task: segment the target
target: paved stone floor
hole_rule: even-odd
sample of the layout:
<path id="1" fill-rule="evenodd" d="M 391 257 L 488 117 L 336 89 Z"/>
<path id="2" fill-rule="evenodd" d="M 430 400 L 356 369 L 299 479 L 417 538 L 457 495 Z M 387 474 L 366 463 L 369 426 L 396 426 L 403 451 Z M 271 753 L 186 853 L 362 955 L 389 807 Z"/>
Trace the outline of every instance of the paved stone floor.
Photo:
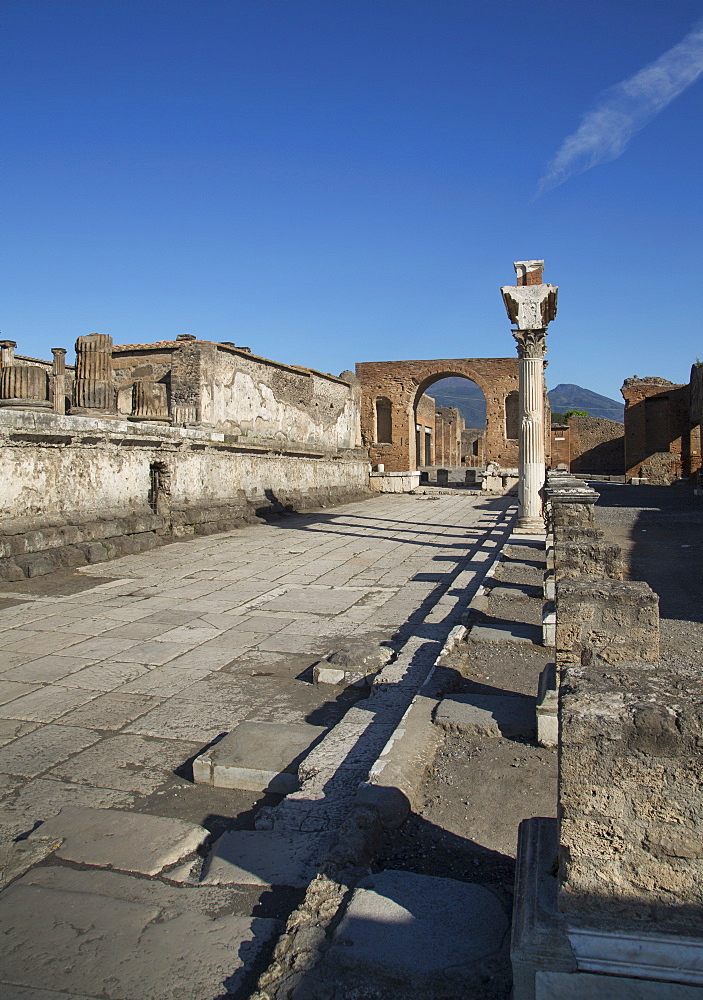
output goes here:
<path id="1" fill-rule="evenodd" d="M 119 810 L 178 819 L 177 843 L 184 820 L 216 835 L 230 829 L 253 829 L 257 809 L 280 801 L 274 796 L 193 785 L 189 765 L 196 754 L 240 721 L 303 722 L 331 728 L 363 697 L 363 691 L 312 684 L 312 664 L 351 640 L 388 641 L 399 655 L 421 642 L 428 657 L 436 654 L 462 614 L 499 542 L 514 500 L 460 491 L 384 497 L 205 538 L 196 538 L 73 573 L 0 587 L 0 829 L 5 888 L 0 895 L 0 922 L 7 940 L 0 968 L 0 1000 L 63 1000 L 65 996 L 136 1000 L 205 1000 L 246 994 L 247 976 L 301 891 L 260 885 L 194 885 L 172 864 L 174 845 L 160 874 L 149 877 L 110 870 L 109 836 L 139 838 L 130 826 L 101 833 L 100 849 L 68 860 L 57 855 L 50 837 L 42 839 L 42 823 L 68 807 Z"/>

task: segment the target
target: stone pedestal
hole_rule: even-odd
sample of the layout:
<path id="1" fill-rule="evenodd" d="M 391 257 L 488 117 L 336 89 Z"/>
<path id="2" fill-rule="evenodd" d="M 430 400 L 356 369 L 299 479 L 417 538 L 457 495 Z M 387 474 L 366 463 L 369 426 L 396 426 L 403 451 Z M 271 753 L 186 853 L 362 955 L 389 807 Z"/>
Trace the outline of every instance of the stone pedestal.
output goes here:
<path id="1" fill-rule="evenodd" d="M 519 401 L 520 413 L 519 444 L 519 510 L 517 531 L 527 533 L 544 531 L 541 492 L 545 477 L 544 382 L 544 360 L 547 325 L 556 316 L 557 287 L 541 283 L 543 261 L 519 261 L 514 264 L 518 282 L 517 286 L 504 286 L 501 291 L 508 317 L 519 328 L 513 331 L 520 363 Z"/>
<path id="2" fill-rule="evenodd" d="M 166 385 L 147 380 L 143 380 L 135 383 L 133 387 L 132 412 L 129 419 L 136 421 L 145 421 L 166 424 L 170 423 Z"/>
<path id="3" fill-rule="evenodd" d="M 52 407 L 48 397 L 48 379 L 47 374 L 40 366 L 14 365 L 10 367 L 3 367 L 0 374 L 0 407 L 9 408 L 39 410 L 47 410 Z"/>
<path id="4" fill-rule="evenodd" d="M 95 333 L 87 336 L 79 337 L 76 342 L 76 370 L 73 397 L 72 412 L 96 415 L 96 412 L 106 416 L 116 415 L 116 396 L 113 380 L 112 357 L 112 338 L 108 335 Z"/>
<path id="5" fill-rule="evenodd" d="M 16 348 L 16 342 L 9 340 L 0 340 L 0 368 L 10 367 L 10 366 L 14 365 L 14 352 Z"/>

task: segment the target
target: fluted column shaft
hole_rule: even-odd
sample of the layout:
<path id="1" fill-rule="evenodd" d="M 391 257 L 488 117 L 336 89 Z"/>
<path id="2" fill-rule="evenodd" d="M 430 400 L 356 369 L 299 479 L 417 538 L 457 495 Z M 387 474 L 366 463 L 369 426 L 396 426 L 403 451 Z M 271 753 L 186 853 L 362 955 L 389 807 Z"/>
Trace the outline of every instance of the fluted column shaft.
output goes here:
<path id="1" fill-rule="evenodd" d="M 53 362 L 51 382 L 52 390 L 52 403 L 54 412 L 60 414 L 64 414 L 66 410 L 65 401 L 65 363 L 66 349 L 60 348 L 52 348 Z"/>
<path id="2" fill-rule="evenodd" d="M 76 372 L 74 386 L 74 407 L 78 410 L 99 410 L 110 414 L 116 411 L 116 401 L 113 383 L 112 354 L 112 339 L 109 335 L 99 334 L 79 337 L 76 342 Z"/>
<path id="3" fill-rule="evenodd" d="M 519 456 L 519 498 L 518 527 L 524 530 L 542 531 L 544 527 L 541 492 L 545 478 L 544 397 L 544 361 L 546 329 L 513 331 L 513 335 L 517 343 L 519 359 L 519 395 L 520 417 Z"/>
<path id="4" fill-rule="evenodd" d="M 0 375 L 0 406 L 24 409 L 46 409 L 50 407 L 48 396 L 48 377 L 46 372 L 38 366 L 18 365 L 2 368 Z"/>

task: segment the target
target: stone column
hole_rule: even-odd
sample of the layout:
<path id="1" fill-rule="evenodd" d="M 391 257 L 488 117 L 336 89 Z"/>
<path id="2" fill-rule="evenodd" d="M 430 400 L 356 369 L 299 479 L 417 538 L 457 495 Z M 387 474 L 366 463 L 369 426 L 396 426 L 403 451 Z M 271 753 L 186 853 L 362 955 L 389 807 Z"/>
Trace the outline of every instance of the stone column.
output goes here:
<path id="1" fill-rule="evenodd" d="M 165 424 L 170 423 L 168 408 L 166 385 L 145 379 L 135 382 L 133 386 L 133 394 L 132 413 L 129 419 L 137 421 L 147 421 Z"/>
<path id="2" fill-rule="evenodd" d="M 501 291 L 509 319 L 518 328 L 513 331 L 519 359 L 519 398 L 520 418 L 519 441 L 519 512 L 517 530 L 524 532 L 544 531 L 541 492 L 545 476 L 544 386 L 544 361 L 547 326 L 556 315 L 557 287 L 541 283 L 544 261 L 519 261 L 514 264 L 518 282 L 517 286 L 504 286 Z"/>
<path id="3" fill-rule="evenodd" d="M 51 382 L 51 393 L 54 413 L 65 414 L 65 363 L 66 349 L 60 348 L 52 348 L 53 364 Z"/>
<path id="4" fill-rule="evenodd" d="M 10 366 L 14 365 L 14 351 L 16 347 L 16 342 L 9 340 L 0 340 L 0 368 L 10 367 Z"/>
<path id="5" fill-rule="evenodd" d="M 116 412 L 116 397 L 113 381 L 112 354 L 112 338 L 108 335 L 95 333 L 87 336 L 79 337 L 76 342 L 76 372 L 74 386 L 74 412 L 82 412 L 92 415 L 98 415 L 93 411 L 98 411 L 103 415 L 113 416 Z"/>
<path id="6" fill-rule="evenodd" d="M 48 377 L 46 371 L 39 366 L 21 365 L 13 365 L 7 367 L 3 367 L 0 374 L 0 407 L 7 408 L 38 410 L 50 409 L 51 405 L 48 398 Z"/>

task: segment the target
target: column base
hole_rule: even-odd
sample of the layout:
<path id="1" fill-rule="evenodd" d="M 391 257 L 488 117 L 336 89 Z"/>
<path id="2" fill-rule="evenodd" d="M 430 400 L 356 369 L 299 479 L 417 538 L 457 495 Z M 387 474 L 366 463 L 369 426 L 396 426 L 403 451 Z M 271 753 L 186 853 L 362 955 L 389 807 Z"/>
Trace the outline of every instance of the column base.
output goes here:
<path id="1" fill-rule="evenodd" d="M 537 517 L 531 516 L 519 516 L 515 527 L 512 532 L 515 534 L 545 534 L 545 521 L 541 516 Z"/>

